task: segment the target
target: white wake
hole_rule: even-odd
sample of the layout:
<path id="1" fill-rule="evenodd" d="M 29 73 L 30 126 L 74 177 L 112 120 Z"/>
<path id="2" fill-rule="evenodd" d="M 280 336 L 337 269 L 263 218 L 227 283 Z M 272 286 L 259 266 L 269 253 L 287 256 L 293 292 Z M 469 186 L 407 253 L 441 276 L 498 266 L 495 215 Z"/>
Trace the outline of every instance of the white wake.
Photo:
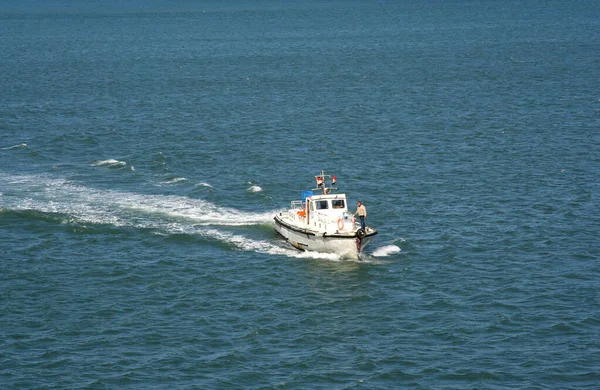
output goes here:
<path id="1" fill-rule="evenodd" d="M 254 213 L 217 205 L 204 200 L 172 195 L 149 195 L 122 191 L 95 189 L 66 180 L 43 176 L 10 176 L 0 173 L 0 186 L 4 191 L 0 199 L 0 208 L 19 211 L 33 210 L 45 213 L 57 213 L 67 215 L 68 221 L 83 224 L 105 224 L 115 226 L 126 226 L 140 228 L 154 229 L 163 234 L 186 234 L 199 236 L 220 241 L 240 250 L 298 258 L 315 258 L 333 260 L 339 259 L 338 255 L 309 252 L 300 252 L 283 242 L 251 238 L 230 231 L 236 227 L 270 224 L 278 210 Z"/>

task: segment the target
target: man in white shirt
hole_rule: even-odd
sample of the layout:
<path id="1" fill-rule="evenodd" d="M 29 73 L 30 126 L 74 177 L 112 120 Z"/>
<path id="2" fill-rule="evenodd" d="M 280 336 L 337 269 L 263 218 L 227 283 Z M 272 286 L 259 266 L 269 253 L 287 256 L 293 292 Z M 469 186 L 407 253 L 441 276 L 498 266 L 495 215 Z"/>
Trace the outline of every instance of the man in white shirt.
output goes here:
<path id="1" fill-rule="evenodd" d="M 358 215 L 360 220 L 361 225 L 361 229 L 365 230 L 366 232 L 366 221 L 367 213 L 366 208 L 359 200 L 357 203 L 357 210 L 354 216 Z"/>

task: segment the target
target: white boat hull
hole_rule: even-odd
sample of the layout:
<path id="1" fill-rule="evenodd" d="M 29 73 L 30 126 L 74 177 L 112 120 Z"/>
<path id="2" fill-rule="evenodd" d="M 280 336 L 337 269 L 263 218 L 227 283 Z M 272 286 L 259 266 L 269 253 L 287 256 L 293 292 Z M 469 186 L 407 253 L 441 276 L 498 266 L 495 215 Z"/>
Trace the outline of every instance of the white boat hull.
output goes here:
<path id="1" fill-rule="evenodd" d="M 363 251 L 377 232 L 373 229 L 367 228 L 366 234 L 362 239 L 357 236 L 356 232 L 346 233 L 337 233 L 329 234 L 308 229 L 304 229 L 296 227 L 287 223 L 281 218 L 277 216 L 275 218 L 275 230 L 289 242 L 292 246 L 304 251 L 311 251 L 338 254 L 341 258 L 354 259 L 360 259 Z"/>

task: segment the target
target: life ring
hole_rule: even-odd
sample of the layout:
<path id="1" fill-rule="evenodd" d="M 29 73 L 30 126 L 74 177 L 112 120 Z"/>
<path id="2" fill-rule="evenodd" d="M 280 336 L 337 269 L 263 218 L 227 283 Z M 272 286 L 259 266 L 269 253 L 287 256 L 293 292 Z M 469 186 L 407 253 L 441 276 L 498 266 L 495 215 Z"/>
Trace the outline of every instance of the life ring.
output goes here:
<path id="1" fill-rule="evenodd" d="M 343 218 L 339 218 L 337 221 L 337 226 L 339 231 L 342 231 L 344 228 L 344 222 Z"/>

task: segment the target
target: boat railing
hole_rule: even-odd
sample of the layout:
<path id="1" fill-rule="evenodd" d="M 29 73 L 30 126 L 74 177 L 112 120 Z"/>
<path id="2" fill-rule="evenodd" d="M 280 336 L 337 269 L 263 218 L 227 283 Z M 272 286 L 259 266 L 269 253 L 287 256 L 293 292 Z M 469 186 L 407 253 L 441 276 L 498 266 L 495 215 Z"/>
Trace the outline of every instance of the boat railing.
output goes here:
<path id="1" fill-rule="evenodd" d="M 295 210 L 299 210 L 304 209 L 304 202 L 300 200 L 295 200 L 297 201 L 291 201 L 291 209 Z"/>

